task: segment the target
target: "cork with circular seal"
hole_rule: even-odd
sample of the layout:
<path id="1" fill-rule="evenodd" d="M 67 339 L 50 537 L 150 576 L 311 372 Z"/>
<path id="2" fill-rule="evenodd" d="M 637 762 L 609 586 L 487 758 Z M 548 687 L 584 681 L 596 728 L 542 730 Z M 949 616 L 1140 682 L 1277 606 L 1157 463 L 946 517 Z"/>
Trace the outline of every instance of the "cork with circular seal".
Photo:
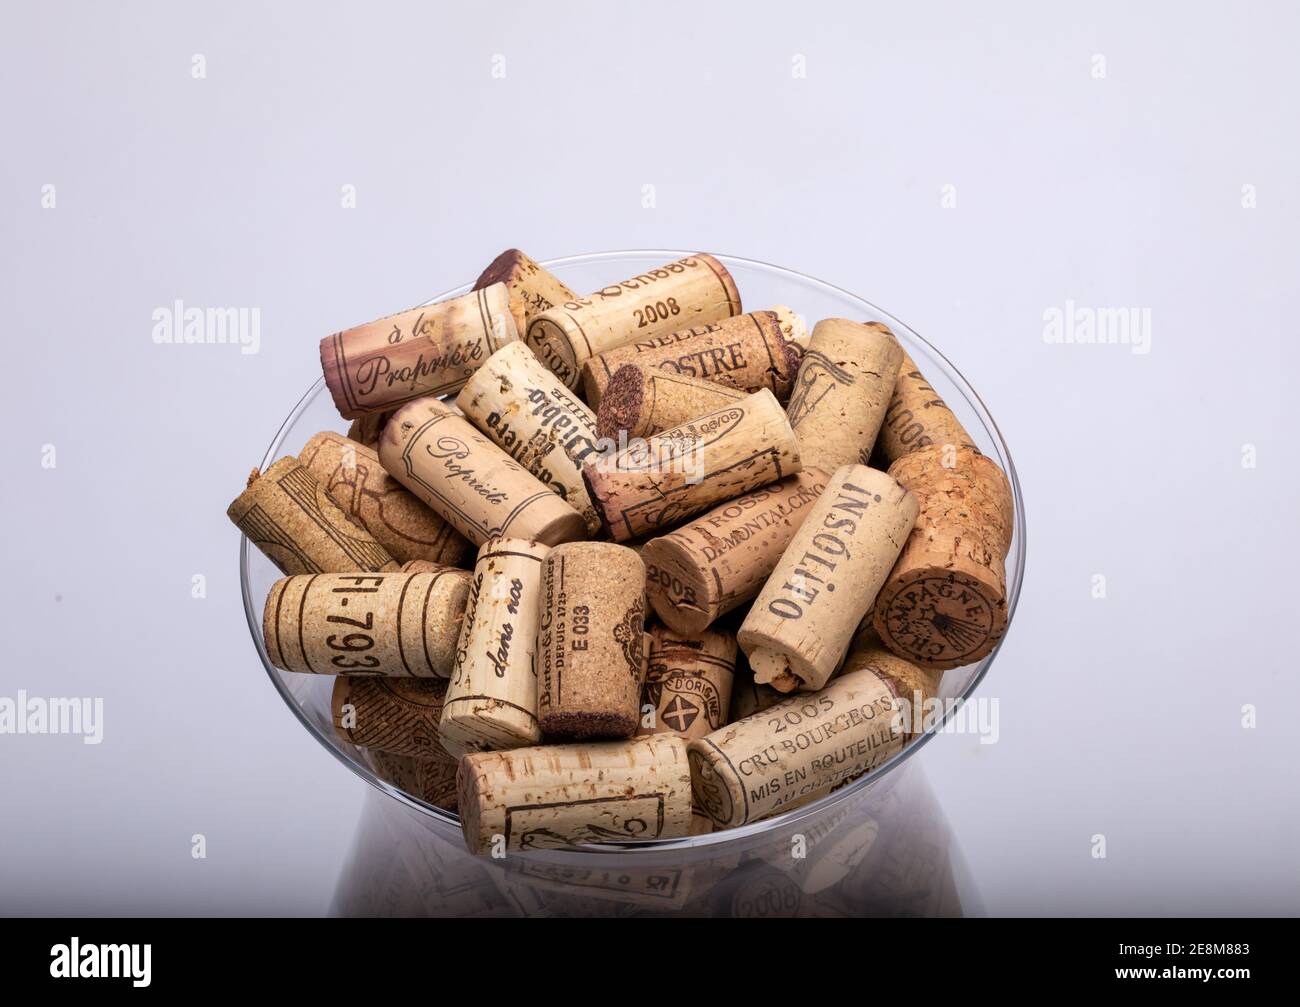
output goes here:
<path id="1" fill-rule="evenodd" d="M 436 399 L 428 398 L 402 406 L 386 427 L 378 452 L 382 465 L 396 479 L 476 546 L 494 537 L 528 538 L 548 545 L 586 538 L 586 524 L 580 513 L 478 431 L 456 410 Z"/>
<path id="2" fill-rule="evenodd" d="M 629 439 L 647 437 L 700 417 L 744 398 L 749 393 L 719 383 L 625 363 L 612 377 L 601 399 L 596 418 L 596 431 L 599 437 L 623 448 Z"/>
<path id="3" fill-rule="evenodd" d="M 997 463 L 975 450 L 941 443 L 906 454 L 892 465 L 889 472 L 920 500 L 920 516 L 875 603 L 873 625 L 886 647 L 906 659 L 938 670 L 976 662 L 991 652 L 1005 632 L 1008 622 L 1005 565 L 1013 534 L 1014 512 L 1010 485 Z"/>
<path id="4" fill-rule="evenodd" d="M 867 463 L 890 400 L 904 353 L 891 331 L 885 325 L 834 318 L 817 322 L 803 357 L 786 410 L 799 444 L 804 463 L 832 473 L 842 465 Z"/>
<path id="5" fill-rule="evenodd" d="M 262 632 L 267 655 L 274 667 L 300 673 L 446 678 L 450 673 L 470 585 L 468 572 L 449 568 L 439 573 L 329 574 L 289 576 L 274 583 L 263 607 Z"/>
<path id="6" fill-rule="evenodd" d="M 227 516 L 267 558 L 286 574 L 313 574 L 325 572 L 368 572 L 397 570 L 398 564 L 373 535 L 347 516 L 332 499 L 318 479 L 293 456 L 281 457 L 263 472 L 253 469 L 244 491 L 229 505 Z"/>
<path id="7" fill-rule="evenodd" d="M 611 843 L 685 837 L 691 831 L 691 777 L 684 739 L 672 733 L 625 740 L 551 745 L 466 755 L 461 759 L 458 775 L 458 805 L 466 846 L 474 855 L 595 843 Z"/>
<path id="8" fill-rule="evenodd" d="M 455 298 L 402 312 L 322 338 L 319 353 L 323 375 L 340 416 L 352 420 L 367 413 L 390 411 L 402 404 L 424 396 L 449 394 L 458 391 L 466 379 L 497 349 L 519 337 L 503 282 Z"/>
<path id="9" fill-rule="evenodd" d="M 589 463 L 583 470 L 584 479 L 601 515 L 602 524 L 616 541 L 626 541 L 667 529 L 716 504 L 801 471 L 802 465 L 797 443 L 784 411 L 769 389 L 764 389 L 717 411 L 631 444 L 624 450 Z"/>
<path id="10" fill-rule="evenodd" d="M 340 675 L 334 682 L 331 707 L 335 731 L 344 740 L 356 746 L 401 755 L 455 761 L 441 744 L 438 728 L 447 690 L 446 679 L 403 679 Z"/>
<path id="11" fill-rule="evenodd" d="M 708 630 L 693 636 L 679 635 L 661 624 L 653 624 L 649 630 L 650 646 L 643 696 L 644 713 L 638 735 L 671 732 L 687 738 L 700 737 L 725 725 L 728 719 L 737 648 L 734 635 L 726 631 Z"/>
<path id="12" fill-rule="evenodd" d="M 458 396 L 457 403 L 467 419 L 495 444 L 584 516 L 589 534 L 599 532 L 600 522 L 581 476 L 582 465 L 598 455 L 596 419 L 589 408 L 551 372 L 544 367 L 528 347 L 518 341 L 499 349 L 467 383 Z"/>
<path id="13" fill-rule="evenodd" d="M 513 248 L 500 253 L 484 270 L 471 288 L 477 291 L 502 282 L 508 291 L 510 309 L 519 333 L 524 333 L 530 317 L 576 298 L 578 295 L 550 272 L 521 250 Z"/>
<path id="14" fill-rule="evenodd" d="M 721 616 L 740 607 L 758 594 L 811 508 L 825 488 L 829 477 L 818 469 L 808 469 L 725 502 L 692 521 L 646 543 L 640 552 L 646 565 L 649 601 L 659 618 L 678 633 L 689 635 L 701 632 Z"/>
<path id="15" fill-rule="evenodd" d="M 423 758 L 370 750 L 369 757 L 375 774 L 381 779 L 402 791 L 437 808 L 455 813 L 457 809 L 456 778 L 458 761 L 443 757 Z"/>
<path id="16" fill-rule="evenodd" d="M 640 718 L 640 697 L 646 669 L 648 642 L 645 630 L 645 567 L 636 551 L 611 543 L 566 543 L 553 548 L 542 563 L 542 598 L 538 636 L 538 712 L 543 736 L 548 740 L 629 737 L 636 732 Z"/>
<path id="17" fill-rule="evenodd" d="M 838 468 L 798 530 L 749 611 L 737 636 L 758 682 L 783 691 L 820 689 L 838 668 L 861 621 L 893 567 L 916 520 L 919 507 L 916 497 L 889 475 L 859 464 Z"/>
<path id="18" fill-rule="evenodd" d="M 409 492 L 385 470 L 374 450 L 328 430 L 313 435 L 299 453 L 299 459 L 317 478 L 335 503 L 351 518 L 370 532 L 399 563 L 420 559 L 447 566 L 463 566 L 474 551 L 472 545 L 448 523 Z"/>
<path id="19" fill-rule="evenodd" d="M 578 387 L 583 364 L 592 357 L 638 339 L 646 339 L 741 314 L 740 294 L 727 268 L 713 256 L 698 253 L 644 272 L 580 298 L 576 298 L 530 317 L 524 339 L 542 362 L 570 388 Z"/>
<path id="20" fill-rule="evenodd" d="M 537 715 L 538 695 L 536 661 L 537 630 L 541 603 L 541 567 L 550 547 L 529 540 L 517 539 L 493 539 L 485 543 L 478 552 L 450 681 L 439 728 L 443 746 L 456 757 L 471 751 L 504 749 L 538 744 L 542 737 Z"/>
<path id="21" fill-rule="evenodd" d="M 921 372 L 910 355 L 904 353 L 897 380 L 877 439 L 877 452 L 887 466 L 907 454 L 930 446 L 946 444 L 978 450 L 968 432 Z"/>
<path id="22" fill-rule="evenodd" d="M 750 393 L 768 387 L 782 402 L 789 396 L 800 362 L 806 329 L 801 318 L 785 307 L 739 315 L 706 325 L 680 329 L 660 335 L 639 335 L 629 343 L 591 358 L 583 366 L 582 379 L 587 401 L 595 408 L 602 403 L 610 382 L 621 366 L 630 364 L 675 375 L 706 380 Z"/>

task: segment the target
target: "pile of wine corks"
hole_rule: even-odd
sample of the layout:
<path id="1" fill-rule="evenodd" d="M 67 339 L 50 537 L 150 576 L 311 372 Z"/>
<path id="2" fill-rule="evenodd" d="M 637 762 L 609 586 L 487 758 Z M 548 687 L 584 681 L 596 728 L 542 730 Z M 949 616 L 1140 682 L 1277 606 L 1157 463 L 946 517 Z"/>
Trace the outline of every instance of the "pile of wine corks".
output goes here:
<path id="1" fill-rule="evenodd" d="M 322 374 L 348 434 L 325 431 L 253 476 L 229 509 L 230 518 L 283 573 L 265 600 L 262 625 L 266 659 L 285 672 L 336 675 L 332 714 L 337 732 L 392 786 L 460 817 L 469 850 L 483 854 L 587 843 L 649 841 L 738 826 L 804 805 L 882 765 L 915 737 L 948 669 L 987 657 L 1007 628 L 1005 560 L 1014 534 L 1011 488 L 882 323 L 828 318 L 811 328 L 787 305 L 746 307 L 727 267 L 711 255 L 695 254 L 579 294 L 518 249 L 494 259 L 468 294 L 347 329 L 320 341 Z"/>

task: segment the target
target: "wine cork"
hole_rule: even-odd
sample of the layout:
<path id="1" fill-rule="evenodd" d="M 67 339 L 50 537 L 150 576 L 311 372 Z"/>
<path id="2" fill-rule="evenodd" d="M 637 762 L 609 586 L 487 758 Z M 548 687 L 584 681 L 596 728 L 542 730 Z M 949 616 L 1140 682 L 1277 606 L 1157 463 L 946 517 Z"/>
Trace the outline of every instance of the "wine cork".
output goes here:
<path id="1" fill-rule="evenodd" d="M 318 480 L 294 456 L 285 456 L 260 473 L 254 468 L 244 492 L 229 506 L 227 513 L 234 524 L 285 574 L 312 574 L 324 572 L 347 572 L 396 571 L 397 563 L 370 533 L 353 522 L 330 498 Z"/>
<path id="2" fill-rule="evenodd" d="M 653 726 L 647 726 L 644 717 L 638 735 L 672 732 L 688 739 L 703 736 L 727 724 L 737 650 L 734 635 L 724 631 L 707 631 L 692 637 L 677 634 L 659 624 L 651 626 L 648 664 L 642 703 L 654 709 Z"/>
<path id="3" fill-rule="evenodd" d="M 494 285 L 436 304 L 412 309 L 325 337 L 320 344 L 320 359 L 324 377 L 339 413 L 346 419 L 387 410 L 423 396 L 454 393 L 497 348 L 518 338 L 505 284 Z"/>
<path id="4" fill-rule="evenodd" d="M 788 694 L 780 692 L 769 685 L 754 682 L 752 671 L 746 664 L 744 673 L 738 672 L 733 684 L 728 723 L 732 723 L 767 709 L 789 698 Z"/>
<path id="5" fill-rule="evenodd" d="M 904 353 L 889 328 L 878 323 L 861 323 L 840 318 L 818 321 L 803 357 L 787 411 L 805 465 L 833 472 L 842 465 L 867 463 L 890 400 Z"/>
<path id="6" fill-rule="evenodd" d="M 509 294 L 509 306 L 518 332 L 523 334 L 530 316 L 577 298 L 578 295 L 547 270 L 519 249 L 509 249 L 496 257 L 478 278 L 472 289 L 478 290 L 503 282 Z"/>
<path id="7" fill-rule="evenodd" d="M 989 458 L 972 449 L 945 444 L 925 447 L 903 456 L 890 467 L 890 474 L 914 493 L 920 502 L 920 516 L 897 562 L 876 599 L 873 623 L 886 647 L 908 660 L 941 670 L 972 663 L 987 655 L 1004 635 L 1007 623 L 1005 561 L 1013 533 L 1014 514 L 1010 487 L 1001 469 Z"/>
<path id="8" fill-rule="evenodd" d="M 419 758 L 371 750 L 370 757 L 376 775 L 391 785 L 428 804 L 441 809 L 455 812 L 457 807 L 456 792 L 456 775 L 459 763 L 449 758 Z"/>
<path id="9" fill-rule="evenodd" d="M 455 761 L 440 743 L 438 723 L 443 710 L 447 684 L 445 679 L 411 679 L 364 677 L 341 675 L 335 679 L 331 703 L 334 727 L 339 736 L 354 745 L 395 754 Z"/>
<path id="10" fill-rule="evenodd" d="M 376 449 L 384 427 L 391 416 L 391 410 L 363 415 L 353 420 L 349 426 L 347 435 L 348 439 L 364 445 L 372 449 Z"/>
<path id="11" fill-rule="evenodd" d="M 880 664 L 888 657 L 877 652 L 859 659 L 860 666 L 847 670 L 819 692 L 792 697 L 688 744 L 696 805 L 723 828 L 739 826 L 802 805 L 875 768 L 900 751 L 908 741 L 908 711 L 900 700 L 900 686 Z"/>
<path id="12" fill-rule="evenodd" d="M 812 507 L 824 490 L 829 477 L 818 469 L 806 470 L 728 501 L 666 535 L 649 540 L 640 552 L 646 565 L 649 601 L 659 618 L 678 633 L 688 635 L 701 632 L 722 615 L 755 598 Z"/>
<path id="13" fill-rule="evenodd" d="M 918 499 L 885 473 L 857 464 L 837 470 L 799 528 L 750 610 L 737 636 L 758 681 L 786 693 L 796 688 L 811 692 L 822 687 L 840 664 L 858 626 L 897 559 L 918 514 Z"/>
<path id="14" fill-rule="evenodd" d="M 587 402 L 598 407 L 615 373 L 625 364 L 711 381 L 750 393 L 766 387 L 783 400 L 788 397 L 798 369 L 801 351 L 785 333 L 803 332 L 803 321 L 791 313 L 784 317 L 775 309 L 730 317 L 707 325 L 673 330 L 662 334 L 638 333 L 631 342 L 592 357 L 583 365 L 582 374 Z"/>
<path id="15" fill-rule="evenodd" d="M 748 393 L 722 384 L 665 371 L 651 369 L 626 363 L 611 378 L 601 399 L 596 418 L 596 433 L 618 444 L 620 437 L 627 439 L 646 437 L 700 417 L 744 398 Z"/>
<path id="16" fill-rule="evenodd" d="M 445 566 L 461 566 L 472 553 L 472 545 L 447 522 L 428 508 L 385 471 L 375 450 L 331 432 L 322 432 L 313 436 L 299 453 L 299 461 L 314 474 L 334 502 L 354 521 L 366 529 L 400 563 L 419 558 Z"/>
<path id="17" fill-rule="evenodd" d="M 687 836 L 691 820 L 691 780 L 684 739 L 666 734 L 622 741 L 545 746 L 466 755 L 461 761 L 458 776 L 458 804 L 467 848 L 475 855 L 504 850 L 542 849 L 578 844 L 675 838 Z"/>
<path id="18" fill-rule="evenodd" d="M 530 318 L 524 339 L 540 360 L 570 388 L 577 387 L 583 363 L 592 357 L 637 339 L 646 339 L 739 314 L 741 310 L 741 297 L 729 272 L 716 258 L 701 253 L 655 268 L 595 292 L 584 298 L 574 298 Z"/>
<path id="19" fill-rule="evenodd" d="M 582 472 L 604 523 L 617 542 L 666 529 L 720 501 L 732 498 L 802 470 L 798 446 L 783 410 L 771 392 L 765 389 L 720 410 L 632 444 L 617 454 L 589 463 Z"/>
<path id="20" fill-rule="evenodd" d="M 613 543 L 568 543 L 554 548 L 544 560 L 542 570 L 543 595 L 538 640 L 538 709 L 543 735 L 548 739 L 631 736 L 638 727 L 640 696 L 646 668 L 645 599 L 645 568 L 636 552 Z"/>
<path id="21" fill-rule="evenodd" d="M 468 420 L 507 454 L 582 515 L 590 535 L 599 531 L 600 521 L 581 476 L 581 467 L 597 453 L 596 419 L 589 408 L 549 370 L 545 368 L 524 343 L 515 342 L 497 351 L 463 387 L 456 402 Z"/>
<path id="22" fill-rule="evenodd" d="M 878 439 L 878 450 L 888 464 L 913 451 L 933 445 L 949 444 L 977 449 L 967 431 L 922 374 L 913 360 L 905 353 Z"/>
<path id="23" fill-rule="evenodd" d="M 450 569 L 442 573 L 339 574 L 296 575 L 277 581 L 268 595 L 263 614 L 263 635 L 267 653 L 274 667 L 301 673 L 427 677 L 447 677 L 451 670 L 469 588 L 469 573 Z"/>
<path id="24" fill-rule="evenodd" d="M 615 374 L 629 365 L 749 393 L 767 387 L 783 402 L 788 398 L 808 336 L 804 320 L 785 305 L 771 309 L 749 313 L 647 339 L 640 339 L 590 359 L 583 367 L 584 392 L 594 408 L 603 402 Z"/>
<path id="25" fill-rule="evenodd" d="M 439 573 L 450 570 L 459 570 L 459 568 L 424 560 L 411 560 L 400 565 L 400 573 Z M 466 573 L 462 569 L 460 573 Z"/>
<path id="26" fill-rule="evenodd" d="M 477 546 L 493 537 L 520 537 L 548 544 L 584 538 L 587 526 L 578 512 L 478 432 L 464 418 L 437 399 L 425 399 L 402 407 L 387 426 L 378 451 L 382 465 L 404 486 Z"/>
<path id="27" fill-rule="evenodd" d="M 542 737 L 537 717 L 538 688 L 535 660 L 541 593 L 541 567 L 549 547 L 525 539 L 492 539 L 479 549 L 446 700 L 441 716 L 440 734 L 444 747 L 456 757 L 469 752 L 536 745 Z"/>

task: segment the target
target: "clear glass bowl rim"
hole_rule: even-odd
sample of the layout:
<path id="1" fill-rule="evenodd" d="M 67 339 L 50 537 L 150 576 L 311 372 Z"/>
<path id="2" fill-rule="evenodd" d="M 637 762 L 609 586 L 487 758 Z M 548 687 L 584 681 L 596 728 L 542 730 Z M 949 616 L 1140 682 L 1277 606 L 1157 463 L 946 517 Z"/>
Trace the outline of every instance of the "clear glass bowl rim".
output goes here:
<path id="1" fill-rule="evenodd" d="M 546 852 L 550 854 L 626 854 L 718 846 L 792 826 L 807 817 L 819 815 L 871 787 L 914 755 L 939 732 L 980 685 L 1006 639 L 1006 633 L 990 654 L 981 660 L 966 689 L 946 711 L 941 721 L 872 771 L 810 804 L 743 826 L 702 835 L 624 843 L 593 844 Z M 1011 453 L 997 425 L 979 395 L 947 356 L 902 320 L 852 292 L 803 273 L 756 259 L 720 253 L 709 253 L 727 265 L 740 264 L 749 269 L 780 275 L 862 304 L 888 323 L 893 331 L 925 347 L 930 356 L 942 362 L 952 380 L 997 445 L 1013 494 L 1015 527 L 1011 553 L 1007 556 L 1008 634 L 1018 604 L 1025 566 L 1025 516 L 1020 484 Z M 382 794 L 459 832 L 460 818 L 401 791 L 352 758 L 306 717 L 270 662 L 261 636 L 261 615 L 252 598 L 248 572 L 250 554 L 247 536 L 240 535 L 240 579 L 245 614 L 252 639 L 272 684 L 303 727 L 346 767 Z M 627 249 L 588 253 L 540 261 L 545 268 L 646 257 L 665 263 L 698 253 L 671 249 Z M 281 453 L 284 440 L 310 402 L 324 389 L 323 376 L 307 390 L 277 431 L 259 466 L 264 471 Z M 422 302 L 421 307 L 470 291 L 472 280 Z"/>

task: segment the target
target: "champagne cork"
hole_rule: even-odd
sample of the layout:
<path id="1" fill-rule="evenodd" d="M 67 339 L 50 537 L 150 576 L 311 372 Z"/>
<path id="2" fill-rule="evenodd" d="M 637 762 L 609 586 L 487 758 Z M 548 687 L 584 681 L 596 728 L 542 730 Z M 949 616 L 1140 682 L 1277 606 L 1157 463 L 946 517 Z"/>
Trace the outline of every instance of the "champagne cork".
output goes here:
<path id="1" fill-rule="evenodd" d="M 570 388 L 577 387 L 583 363 L 592 357 L 637 339 L 646 339 L 740 314 L 741 298 L 729 271 L 714 257 L 701 253 L 655 268 L 581 298 L 575 298 L 530 318 L 524 339 L 540 360 Z"/>
<path id="2" fill-rule="evenodd" d="M 431 677 L 447 677 L 451 670 L 471 579 L 466 571 L 450 570 L 440 573 L 340 574 L 295 575 L 275 582 L 268 596 L 263 613 L 263 637 L 272 665 L 295 673 Z"/>
<path id="3" fill-rule="evenodd" d="M 754 312 L 724 319 L 708 325 L 677 329 L 661 334 L 637 333 L 631 342 L 594 356 L 583 365 L 582 375 L 587 401 L 598 407 L 615 373 L 626 363 L 678 375 L 708 380 L 750 393 L 766 387 L 783 400 L 788 397 L 799 366 L 801 352 L 793 337 L 805 331 L 802 319 L 785 309 Z"/>
<path id="4" fill-rule="evenodd" d="M 650 646 L 643 702 L 654 709 L 654 727 L 646 727 L 643 719 L 639 735 L 671 732 L 688 739 L 703 736 L 727 724 L 737 650 L 734 635 L 723 631 L 706 631 L 694 637 L 682 636 L 657 623 L 650 630 Z"/>
<path id="5" fill-rule="evenodd" d="M 746 617 L 737 637 L 759 682 L 783 691 L 820 689 L 837 669 L 860 623 L 898 557 L 918 515 L 918 500 L 890 476 L 862 465 L 850 465 L 837 470 L 799 528 Z"/>
<path id="6" fill-rule="evenodd" d="M 516 341 L 497 351 L 464 386 L 456 402 L 468 420 L 507 454 L 581 514 L 591 535 L 599 531 L 600 521 L 581 476 L 581 467 L 597 453 L 596 420 L 590 409 L 541 364 L 525 344 Z"/>
<path id="7" fill-rule="evenodd" d="M 286 456 L 273 463 L 265 472 L 252 471 L 245 490 L 229 507 L 227 513 L 234 524 L 286 575 L 327 572 L 361 572 L 397 570 L 397 563 L 370 533 L 353 522 L 331 499 L 317 479 L 292 456 Z"/>
<path id="8" fill-rule="evenodd" d="M 627 439 L 647 437 L 715 411 L 745 397 L 748 393 L 722 384 L 625 363 L 611 378 L 601 399 L 596 418 L 596 433 L 617 443 L 621 436 Z"/>
<path id="9" fill-rule="evenodd" d="M 542 736 L 537 717 L 537 676 L 535 659 L 541 592 L 541 567 L 549 547 L 525 539 L 492 539 L 479 550 L 444 708 L 441 714 L 440 734 L 444 747 L 456 757 L 473 751 L 514 748 L 538 744 Z"/>
<path id="10" fill-rule="evenodd" d="M 388 424 L 378 450 L 382 465 L 404 486 L 477 546 L 493 537 L 520 537 L 548 544 L 585 538 L 586 526 L 580 514 L 476 430 L 464 418 L 437 399 L 426 399 L 402 407 Z"/>
<path id="11" fill-rule="evenodd" d="M 645 568 L 635 551 L 615 544 L 590 542 L 557 545 L 542 562 L 543 597 L 538 638 L 539 683 L 538 706 L 542 732 L 547 739 L 588 738 L 626 738 L 635 733 L 640 719 L 640 696 L 646 668 L 645 599 Z"/>
<path id="12" fill-rule="evenodd" d="M 680 634 L 690 635 L 701 632 L 718 618 L 756 597 L 808 513 L 825 488 L 828 476 L 816 468 L 806 470 L 728 501 L 662 537 L 651 539 L 640 552 L 647 568 L 648 600 L 661 620 Z"/>
<path id="13" fill-rule="evenodd" d="M 922 448 L 901 457 L 889 471 L 920 500 L 920 516 L 897 562 L 876 599 L 873 623 L 886 647 L 908 660 L 941 670 L 972 663 L 987 655 L 1002 637 L 1007 625 L 1005 558 L 1010 546 L 1014 520 L 1011 490 L 1004 473 L 992 460 L 972 449 L 945 444 Z"/>
<path id="14" fill-rule="evenodd" d="M 443 709 L 447 683 L 444 679 L 411 679 L 364 677 L 341 675 L 335 679 L 332 697 L 333 726 L 340 737 L 354 745 L 395 754 L 455 761 L 440 744 L 438 724 Z"/>
<path id="15" fill-rule="evenodd" d="M 890 400 L 904 352 L 888 328 L 878 323 L 862 323 L 841 319 L 827 319 L 817 323 L 803 357 L 787 411 L 805 465 L 818 467 L 829 473 L 843 465 L 867 463 Z"/>
<path id="16" fill-rule="evenodd" d="M 392 411 L 385 411 L 361 416 L 351 422 L 347 435 L 348 439 L 364 445 L 372 449 L 376 449 L 384 427 L 391 416 Z"/>
<path id="17" fill-rule="evenodd" d="M 508 249 L 495 258 L 478 278 L 472 289 L 477 290 L 489 287 L 496 283 L 504 283 L 508 292 L 510 309 L 519 333 L 525 333 L 528 317 L 577 298 L 578 295 L 547 270 L 519 249 Z"/>
<path id="18" fill-rule="evenodd" d="M 325 380 L 340 414 L 346 419 L 387 410 L 424 396 L 454 393 L 497 348 L 518 338 L 505 284 L 495 284 L 450 300 L 396 314 L 327 337 L 320 342 L 320 360 Z"/>
<path id="19" fill-rule="evenodd" d="M 949 444 L 976 449 L 975 445 L 961 423 L 927 381 L 909 355 L 905 353 L 878 439 L 878 448 L 887 465 L 913 451 L 933 445 Z"/>
<path id="20" fill-rule="evenodd" d="M 476 855 L 505 850 L 543 849 L 578 844 L 686 837 L 691 824 L 691 780 L 684 739 L 666 734 L 615 742 L 554 745 L 466 755 L 461 761 L 458 776 L 458 804 L 467 848 Z"/>
<path id="21" fill-rule="evenodd" d="M 420 758 L 370 750 L 370 759 L 375 773 L 387 783 L 426 803 L 444 810 L 456 812 L 456 777 L 458 762 L 445 757 L 431 758 Z"/>
<path id="22" fill-rule="evenodd" d="M 732 498 L 802 470 L 798 446 L 782 408 L 769 390 L 764 389 L 720 410 L 632 444 L 618 454 L 592 462 L 584 468 L 583 475 L 605 525 L 618 542 L 666 529 L 720 501 Z"/>
<path id="23" fill-rule="evenodd" d="M 386 472 L 374 450 L 332 432 L 322 432 L 313 436 L 299 453 L 299 461 L 314 474 L 334 502 L 354 521 L 366 529 L 400 563 L 420 559 L 447 566 L 462 566 L 472 552 L 471 544 L 445 521 L 422 503 Z"/>
<path id="24" fill-rule="evenodd" d="M 873 769 L 901 750 L 908 741 L 908 713 L 900 698 L 900 687 L 881 666 L 888 656 L 875 651 L 817 693 L 794 696 L 688 744 L 696 805 L 720 827 L 736 827 L 804 804 Z"/>

